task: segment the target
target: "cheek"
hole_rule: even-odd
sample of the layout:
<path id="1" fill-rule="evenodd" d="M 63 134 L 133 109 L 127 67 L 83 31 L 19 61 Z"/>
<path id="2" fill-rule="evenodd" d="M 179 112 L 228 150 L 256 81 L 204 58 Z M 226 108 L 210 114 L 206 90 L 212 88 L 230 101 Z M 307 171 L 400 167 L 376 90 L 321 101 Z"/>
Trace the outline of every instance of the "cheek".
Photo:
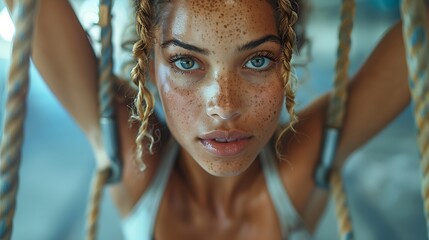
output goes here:
<path id="1" fill-rule="evenodd" d="M 158 88 L 166 117 L 167 123 L 169 127 L 172 132 L 185 132 L 190 130 L 195 122 L 195 118 L 201 114 L 202 110 L 202 100 L 195 92 L 188 89 L 184 89 L 179 87 L 174 84 L 169 74 L 158 74 Z"/>
<path id="2" fill-rule="evenodd" d="M 251 113 L 249 114 L 254 119 L 255 123 L 254 127 L 263 131 L 270 129 L 275 129 L 278 122 L 284 98 L 283 93 L 283 88 L 281 83 L 277 83 L 258 87 L 254 93 L 249 99 Z"/>

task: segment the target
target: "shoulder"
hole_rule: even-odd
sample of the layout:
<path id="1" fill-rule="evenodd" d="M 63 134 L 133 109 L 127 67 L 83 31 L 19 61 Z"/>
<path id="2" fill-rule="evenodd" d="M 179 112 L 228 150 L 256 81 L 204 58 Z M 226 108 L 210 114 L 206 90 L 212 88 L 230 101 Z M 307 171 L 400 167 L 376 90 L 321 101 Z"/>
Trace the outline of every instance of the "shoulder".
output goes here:
<path id="1" fill-rule="evenodd" d="M 305 174 L 307 176 L 312 173 L 318 162 L 320 147 L 322 140 L 325 123 L 325 119 L 328 100 L 328 95 L 324 95 L 313 102 L 307 107 L 298 113 L 298 122 L 292 127 L 295 129 L 289 129 L 285 134 L 280 141 L 280 153 L 282 156 L 279 167 L 281 171 L 293 172 L 295 174 Z"/>
<path id="2" fill-rule="evenodd" d="M 161 138 L 155 147 L 154 153 L 145 152 L 142 160 L 148 167 L 143 171 L 139 171 L 138 162 L 136 154 L 136 144 L 135 142 L 140 123 L 131 119 L 134 98 L 137 91 L 130 86 L 128 82 L 119 79 L 115 81 L 115 87 L 116 95 L 115 102 L 117 125 L 120 149 L 120 153 L 122 162 L 122 181 L 118 184 L 111 187 L 112 196 L 122 216 L 126 216 L 134 207 L 151 182 L 158 168 L 159 164 L 160 154 L 169 137 L 169 133 L 164 130 L 161 134 Z M 151 124 L 156 127 L 161 126 L 155 115 L 151 119 Z"/>
<path id="3" fill-rule="evenodd" d="M 318 164 L 320 155 L 323 133 L 325 122 L 325 117 L 328 95 L 324 95 L 312 103 L 298 114 L 298 121 L 294 127 L 295 131 L 290 130 L 285 134 L 280 143 L 281 150 L 280 153 L 282 158 L 279 162 L 278 168 L 283 182 L 296 209 L 301 216 L 303 216 L 315 188 L 314 176 L 314 172 Z"/>

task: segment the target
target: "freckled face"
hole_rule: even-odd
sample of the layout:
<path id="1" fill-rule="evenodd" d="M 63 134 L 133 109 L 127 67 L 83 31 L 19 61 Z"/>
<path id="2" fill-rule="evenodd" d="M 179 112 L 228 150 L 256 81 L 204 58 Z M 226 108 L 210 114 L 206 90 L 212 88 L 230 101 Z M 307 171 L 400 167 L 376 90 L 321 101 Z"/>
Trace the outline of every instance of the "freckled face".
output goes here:
<path id="1" fill-rule="evenodd" d="M 184 150 L 182 157 L 195 160 L 205 171 L 216 176 L 233 176 L 239 174 L 248 168 L 271 137 L 277 125 L 283 101 L 283 81 L 280 76 L 280 66 L 279 59 L 281 50 L 272 6 L 266 0 L 227 0 L 223 1 L 201 0 L 178 0 L 171 3 L 166 21 L 162 22 L 155 32 L 154 61 L 154 77 L 166 115 L 168 127 Z"/>

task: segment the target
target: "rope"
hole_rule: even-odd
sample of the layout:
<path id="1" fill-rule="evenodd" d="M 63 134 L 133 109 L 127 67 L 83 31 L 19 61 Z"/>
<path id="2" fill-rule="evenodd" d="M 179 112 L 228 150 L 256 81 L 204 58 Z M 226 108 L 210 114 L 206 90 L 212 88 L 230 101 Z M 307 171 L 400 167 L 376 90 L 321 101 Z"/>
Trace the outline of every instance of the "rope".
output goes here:
<path id="1" fill-rule="evenodd" d="M 99 91 L 100 113 L 102 117 L 109 117 L 113 116 L 113 109 L 111 107 L 113 100 L 113 88 L 112 73 L 113 65 L 112 40 L 111 14 L 111 9 L 112 5 L 111 0 L 100 0 L 99 15 L 99 24 L 101 27 L 101 41 L 102 51 L 99 69 L 100 78 L 99 79 Z"/>
<path id="2" fill-rule="evenodd" d="M 114 109 L 113 105 L 114 95 L 113 86 L 114 88 L 113 63 L 112 30 L 111 21 L 111 16 L 112 0 L 100 0 L 99 15 L 99 24 L 101 28 L 101 58 L 99 66 L 99 91 L 100 113 L 100 125 L 103 136 L 103 143 L 106 151 L 109 157 L 111 174 L 108 180 L 108 183 L 118 182 L 121 177 L 121 166 L 119 158 L 119 149 L 118 151 L 116 120 L 114 116 Z"/>
<path id="3" fill-rule="evenodd" d="M 100 0 L 99 13 L 99 24 L 101 28 L 101 58 L 99 64 L 99 92 L 100 114 L 100 127 L 103 134 L 103 143 L 108 156 L 110 160 L 110 165 L 101 167 L 95 174 L 91 190 L 91 194 L 87 219 L 87 231 L 86 240 L 95 240 L 97 232 L 97 224 L 99 217 L 99 212 L 103 188 L 105 184 L 119 181 L 121 171 L 119 163 L 117 137 L 116 122 L 114 118 L 114 114 L 113 101 L 114 97 L 113 90 L 113 57 L 111 16 L 112 0 Z"/>
<path id="4" fill-rule="evenodd" d="M 354 0 L 343 0 L 341 12 L 341 23 L 339 33 L 339 45 L 337 51 L 336 74 L 334 82 L 334 89 L 331 98 L 328 110 L 328 116 L 327 126 L 335 128 L 341 128 L 343 124 L 343 121 L 345 113 L 345 105 L 347 98 L 348 71 L 349 67 L 349 54 L 351 47 L 351 34 L 353 26 L 353 20 L 355 13 L 355 4 Z"/>
<path id="5" fill-rule="evenodd" d="M 92 183 L 90 201 L 87 218 L 87 225 L 86 227 L 87 231 L 86 240 L 95 240 L 97 231 L 97 223 L 99 215 L 100 205 L 102 195 L 103 191 L 103 187 L 106 183 L 109 177 L 110 173 L 109 169 L 97 171 L 93 178 Z"/>
<path id="6" fill-rule="evenodd" d="M 429 62 L 428 58 L 429 52 L 427 26 L 427 17 L 425 13 L 426 6 L 423 0 L 403 0 L 401 10 L 403 21 L 403 36 L 405 43 L 405 48 L 407 56 L 407 61 L 409 72 L 409 84 L 413 101 L 415 103 L 414 110 L 416 124 L 418 131 L 418 142 L 421 155 L 422 181 L 422 192 L 424 203 L 424 207 L 429 239 Z"/>
<path id="7" fill-rule="evenodd" d="M 335 202 L 335 210 L 337 218 L 337 223 L 340 236 L 340 239 L 345 240 L 349 240 L 354 239 L 353 235 L 352 228 L 349 211 L 347 205 L 347 200 L 341 176 L 341 171 L 337 170 L 337 171 L 333 170 L 330 176 L 330 181 L 333 198 Z"/>
<path id="8" fill-rule="evenodd" d="M 29 84 L 29 61 L 31 53 L 31 45 L 35 12 L 37 1 L 29 0 L 16 1 L 14 12 L 14 16 L 16 31 L 13 44 L 12 53 L 12 60 L 8 80 L 8 89 L 6 99 L 5 117 L 3 135 L 0 152 L 0 240 L 7 240 L 11 238 L 13 226 L 13 217 L 15 212 L 16 202 L 16 197 L 19 179 L 18 173 L 21 157 L 21 151 L 23 140 L 23 131 L 26 108 L 26 100 Z"/>
<path id="9" fill-rule="evenodd" d="M 342 127 L 345 113 L 345 108 L 347 97 L 348 72 L 349 64 L 349 54 L 351 47 L 351 34 L 353 26 L 353 18 L 355 14 L 355 0 L 343 0 L 341 11 L 341 22 L 339 34 L 339 39 L 340 41 L 337 52 L 336 75 L 334 85 L 334 90 L 331 96 L 328 112 L 328 116 L 327 123 L 328 129 L 335 129 L 338 133 Z M 347 207 L 346 195 L 344 191 L 341 174 L 341 167 L 334 167 L 330 174 L 330 185 L 336 207 L 336 212 L 338 228 L 341 239 L 353 239 L 352 226 L 351 224 L 349 211 Z M 336 135 L 338 138 L 339 134 Z"/>

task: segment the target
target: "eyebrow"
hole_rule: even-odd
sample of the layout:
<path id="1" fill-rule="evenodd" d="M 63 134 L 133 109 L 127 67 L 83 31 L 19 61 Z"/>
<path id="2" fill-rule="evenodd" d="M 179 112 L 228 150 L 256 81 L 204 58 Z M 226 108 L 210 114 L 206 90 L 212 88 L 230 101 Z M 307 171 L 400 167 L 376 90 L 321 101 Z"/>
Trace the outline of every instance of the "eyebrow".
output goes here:
<path id="1" fill-rule="evenodd" d="M 280 42 L 281 42 L 279 37 L 274 35 L 268 35 L 253 41 L 251 41 L 238 48 L 238 51 L 244 51 L 252 49 L 257 47 L 262 44 L 266 42 L 274 42 L 280 44 Z"/>
<path id="2" fill-rule="evenodd" d="M 198 47 L 191 44 L 186 43 L 174 38 L 166 41 L 161 44 L 161 48 L 166 48 L 170 46 L 170 45 L 174 45 L 185 49 L 199 53 L 204 55 L 208 55 L 209 54 L 209 50 Z M 266 42 L 274 42 L 280 44 L 280 41 L 281 42 L 279 37 L 274 35 L 268 35 L 255 40 L 251 41 L 239 47 L 238 46 L 238 51 L 244 51 L 252 49 L 257 47 L 262 44 Z"/>
<path id="3" fill-rule="evenodd" d="M 162 43 L 161 46 L 162 48 L 166 48 L 170 46 L 170 45 L 174 45 L 185 49 L 199 53 L 204 55 L 208 55 L 209 54 L 209 50 L 201 48 L 198 47 L 190 44 L 185 43 L 177 39 L 171 39 L 173 40 L 169 40 Z"/>

